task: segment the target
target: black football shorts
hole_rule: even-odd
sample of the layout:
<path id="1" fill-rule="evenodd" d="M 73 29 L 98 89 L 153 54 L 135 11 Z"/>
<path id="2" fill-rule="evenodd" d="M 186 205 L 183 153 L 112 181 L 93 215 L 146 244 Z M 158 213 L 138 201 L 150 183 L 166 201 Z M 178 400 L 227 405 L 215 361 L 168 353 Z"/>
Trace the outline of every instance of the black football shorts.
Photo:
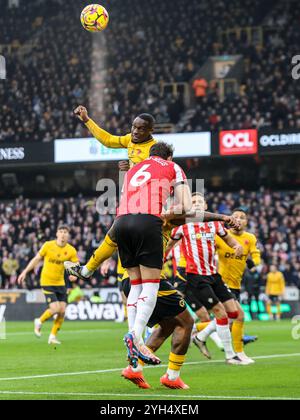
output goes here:
<path id="1" fill-rule="evenodd" d="M 209 276 L 203 276 L 189 273 L 187 276 L 188 281 L 186 289 L 186 300 L 193 310 L 199 310 L 203 305 L 208 310 L 210 310 L 220 302 L 223 303 L 228 301 L 235 298 L 234 297 L 230 290 L 224 283 L 220 275 L 218 274 L 213 275 Z"/>
<path id="2" fill-rule="evenodd" d="M 178 267 L 177 270 L 176 275 L 173 281 L 172 280 L 172 284 L 176 290 L 177 290 L 184 296 L 185 296 L 187 284 L 187 277 L 185 268 L 182 267 Z"/>
<path id="3" fill-rule="evenodd" d="M 131 214 L 118 217 L 114 223 L 115 236 L 122 265 L 125 268 L 132 268 L 141 265 L 151 268 L 162 269 L 163 263 L 163 251 L 162 220 L 158 217 L 147 214 Z"/>
<path id="4" fill-rule="evenodd" d="M 67 294 L 67 288 L 64 286 L 42 286 L 42 290 L 45 296 L 47 304 L 49 304 L 57 302 L 63 302 L 67 303 L 68 299 Z"/>

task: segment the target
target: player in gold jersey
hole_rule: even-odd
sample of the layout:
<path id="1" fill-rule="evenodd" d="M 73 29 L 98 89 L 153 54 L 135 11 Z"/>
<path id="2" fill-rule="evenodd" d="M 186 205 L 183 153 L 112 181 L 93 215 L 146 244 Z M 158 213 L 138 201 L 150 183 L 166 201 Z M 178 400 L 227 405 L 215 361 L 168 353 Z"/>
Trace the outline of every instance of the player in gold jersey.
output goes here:
<path id="1" fill-rule="evenodd" d="M 136 164 L 141 162 L 149 157 L 151 147 L 158 142 L 152 137 L 155 121 L 154 117 L 149 114 L 142 114 L 134 119 L 130 133 L 123 136 L 116 136 L 112 135 L 100 127 L 89 117 L 87 109 L 83 106 L 79 106 L 74 111 L 75 115 L 84 123 L 91 133 L 100 143 L 109 148 L 126 148 L 128 151 L 129 164 L 125 161 L 120 163 L 119 167 L 121 171 L 126 171 Z M 112 256 L 117 249 L 107 234 L 104 240 L 84 267 L 81 273 L 83 277 L 89 277 L 92 273 L 98 269 L 103 262 Z M 124 271 L 120 264 L 118 264 L 118 277 L 122 278 Z"/>
<path id="2" fill-rule="evenodd" d="M 250 256 L 252 263 L 250 266 L 252 269 L 259 265 L 261 261 L 260 251 L 257 247 L 257 240 L 254 234 L 247 232 L 246 230 L 248 222 L 248 217 L 244 210 L 236 209 L 233 213 L 236 219 L 240 221 L 241 226 L 240 230 L 231 229 L 229 233 L 242 246 L 244 251 L 242 257 L 236 257 L 234 254 L 221 238 L 217 238 L 216 243 L 219 262 L 219 271 L 224 281 L 229 287 L 239 301 L 240 296 L 242 279 Z"/>
<path id="3" fill-rule="evenodd" d="M 86 107 L 80 106 L 74 110 L 75 115 L 84 123 L 91 133 L 100 143 L 109 148 L 124 148 L 128 150 L 128 156 L 131 167 L 149 158 L 150 149 L 157 141 L 152 137 L 155 121 L 154 117 L 149 114 L 142 114 L 134 119 L 130 133 L 123 136 L 118 136 L 112 135 L 97 125 L 89 116 Z"/>
<path id="4" fill-rule="evenodd" d="M 216 245 L 219 262 L 219 272 L 224 282 L 228 286 L 235 297 L 239 308 L 239 317 L 233 322 L 232 329 L 232 333 L 234 349 L 238 356 L 242 360 L 247 360 L 253 363 L 255 362 L 246 356 L 244 350 L 244 344 L 243 340 L 244 334 L 244 313 L 239 302 L 240 298 L 242 278 L 247 266 L 253 270 L 260 264 L 261 260 L 260 250 L 257 247 L 257 239 L 254 235 L 246 231 L 248 220 L 247 212 L 244 209 L 238 208 L 233 211 L 233 215 L 240 225 L 240 228 L 231 228 L 228 234 L 234 238 L 243 248 L 243 255 L 240 257 L 236 257 L 232 251 L 222 239 L 217 237 L 216 240 Z M 204 329 L 202 332 L 204 341 L 209 330 L 209 326 L 208 329 Z"/>
<path id="5" fill-rule="evenodd" d="M 39 265 L 41 261 L 44 261 L 40 282 L 47 303 L 49 307 L 42 315 L 42 316 L 34 321 L 34 330 L 37 337 L 41 337 L 41 330 L 42 324 L 52 317 L 56 316 L 48 341 L 49 344 L 61 344 L 57 339 L 57 334 L 61 327 L 64 321 L 65 312 L 67 304 L 67 292 L 64 274 L 65 273 L 64 266 L 64 261 L 71 261 L 75 263 L 79 262 L 76 249 L 68 243 L 70 232 L 68 226 L 62 225 L 57 228 L 56 240 L 46 242 L 20 275 L 18 279 L 18 284 L 23 284 L 28 273 L 33 270 Z M 76 277 L 70 276 L 71 281 L 76 280 Z"/>

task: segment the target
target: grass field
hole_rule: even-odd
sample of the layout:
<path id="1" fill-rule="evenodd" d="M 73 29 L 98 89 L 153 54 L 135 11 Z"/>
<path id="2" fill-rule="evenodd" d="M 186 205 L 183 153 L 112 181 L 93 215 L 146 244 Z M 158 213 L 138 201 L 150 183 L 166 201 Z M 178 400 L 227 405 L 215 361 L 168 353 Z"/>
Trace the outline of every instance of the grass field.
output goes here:
<path id="1" fill-rule="evenodd" d="M 126 324 L 104 323 L 66 323 L 59 336 L 63 344 L 55 349 L 46 343 L 51 323 L 45 326 L 43 338 L 39 340 L 34 337 L 31 323 L 7 323 L 7 340 L 0 340 L 0 399 L 43 399 L 54 400 L 58 399 L 125 400 L 141 399 L 145 400 L 174 399 L 198 400 L 205 399 L 279 399 L 283 398 L 300 399 L 300 384 L 298 372 L 300 359 L 300 342 L 292 339 L 291 334 L 292 326 L 290 320 L 277 323 L 258 323 L 247 324 L 247 332 L 259 335 L 259 342 L 247 346 L 247 353 L 256 358 L 256 364 L 244 367 L 228 366 L 223 363 L 223 354 L 210 343 L 210 347 L 213 351 L 214 361 L 205 361 L 196 348 L 191 347 L 181 375 L 190 388 L 186 391 L 173 391 L 160 386 L 159 377 L 165 373 L 169 350 L 168 341 L 158 353 L 164 363 L 159 367 L 150 367 L 145 369 L 145 376 L 153 389 L 142 391 L 120 377 L 121 369 L 126 366 L 126 354 L 122 339 L 126 329 Z"/>

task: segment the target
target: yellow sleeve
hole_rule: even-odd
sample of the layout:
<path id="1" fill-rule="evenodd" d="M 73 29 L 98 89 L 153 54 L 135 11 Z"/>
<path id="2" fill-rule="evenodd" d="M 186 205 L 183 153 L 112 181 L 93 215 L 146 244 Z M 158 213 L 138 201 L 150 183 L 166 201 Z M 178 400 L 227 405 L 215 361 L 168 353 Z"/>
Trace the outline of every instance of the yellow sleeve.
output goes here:
<path id="1" fill-rule="evenodd" d="M 254 236 L 253 239 L 251 241 L 250 250 L 250 254 L 253 261 L 255 265 L 256 266 L 260 265 L 261 261 L 261 253 L 260 251 L 257 247 L 257 240 Z"/>
<path id="2" fill-rule="evenodd" d="M 3 262 L 2 267 L 3 271 L 7 274 L 7 271 L 9 266 L 8 261 L 4 261 L 6 262 Z"/>
<path id="3" fill-rule="evenodd" d="M 127 148 L 131 138 L 131 135 L 129 134 L 125 136 L 116 136 L 112 135 L 98 126 L 91 118 L 85 125 L 96 139 L 105 146 L 109 148 Z"/>
<path id="4" fill-rule="evenodd" d="M 269 278 L 269 274 L 267 275 L 266 288 L 265 293 L 268 295 L 270 295 L 270 289 Z"/>
<path id="5" fill-rule="evenodd" d="M 285 291 L 285 279 L 283 274 L 281 272 L 281 289 L 282 293 L 281 294 L 283 295 Z"/>
<path id="6" fill-rule="evenodd" d="M 39 252 L 40 256 L 45 257 L 47 253 L 48 249 L 48 242 L 46 242 L 42 247 Z"/>
<path id="7" fill-rule="evenodd" d="M 15 271 L 17 271 L 19 268 L 19 264 L 17 260 L 14 260 L 14 262 L 13 266 Z"/>
<path id="8" fill-rule="evenodd" d="M 73 247 L 73 252 L 71 258 L 71 262 L 75 263 L 79 262 L 79 260 L 76 249 L 74 248 Z"/>
<path id="9" fill-rule="evenodd" d="M 222 242 L 224 242 L 217 234 L 215 238 L 215 243 L 216 249 L 220 249 L 222 246 Z"/>

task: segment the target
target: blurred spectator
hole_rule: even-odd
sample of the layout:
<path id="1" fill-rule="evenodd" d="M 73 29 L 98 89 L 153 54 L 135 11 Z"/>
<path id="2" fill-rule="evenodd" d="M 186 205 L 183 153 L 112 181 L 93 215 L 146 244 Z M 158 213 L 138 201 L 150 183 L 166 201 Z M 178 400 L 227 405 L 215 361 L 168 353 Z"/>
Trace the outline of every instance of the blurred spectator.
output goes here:
<path id="1" fill-rule="evenodd" d="M 198 78 L 200 79 L 195 79 L 193 83 L 193 88 L 195 93 L 195 97 L 197 101 L 199 101 L 204 97 L 206 96 L 206 92 L 208 85 L 207 81 L 203 78 Z"/>
<path id="2" fill-rule="evenodd" d="M 16 282 L 17 272 L 19 268 L 19 264 L 16 258 L 13 257 L 12 253 L 7 254 L 7 251 L 5 251 L 3 257 L 2 267 L 2 271 L 4 276 L 4 288 L 6 288 L 6 284 L 11 284 L 9 285 L 14 286 Z"/>
<path id="3" fill-rule="evenodd" d="M 196 97 L 201 97 L 201 108 L 195 108 L 195 114 L 181 127 L 182 131 L 254 128 L 265 127 L 300 129 L 300 85 L 290 77 L 290 58 L 297 53 L 300 40 L 300 4 L 297 0 L 275 2 L 268 0 L 216 0 L 212 6 L 209 0 L 183 2 L 179 0 L 147 0 L 141 5 L 141 0 L 111 0 L 109 10 L 112 19 L 108 29 L 94 38 L 81 27 L 78 17 L 80 11 L 87 3 L 82 0 L 67 2 L 63 0 L 34 0 L 9 9 L 7 1 L 3 0 L 0 19 L 0 43 L 5 49 L 1 52 L 7 59 L 8 78 L 0 87 L 0 96 L 3 101 L 0 123 L 0 141 L 51 141 L 56 138 L 80 137 L 90 135 L 72 115 L 73 108 L 80 103 L 86 105 L 94 117 L 109 130 L 116 132 L 125 132 L 133 116 L 143 111 L 153 113 L 160 123 L 170 122 L 176 125 L 184 112 L 183 92 L 177 93 L 170 88 L 174 83 L 186 83 L 189 87 L 202 66 L 211 55 L 243 55 L 246 64 L 240 92 L 228 95 L 223 103 L 219 98 L 217 86 L 202 79 L 195 82 Z M 263 43 L 259 48 L 243 36 L 221 36 L 227 29 L 260 26 L 264 28 Z"/>
<path id="4" fill-rule="evenodd" d="M 270 271 L 267 275 L 266 292 L 269 300 L 267 304 L 267 311 L 271 320 L 273 318 L 272 307 L 271 309 L 272 304 L 276 304 L 277 312 L 273 319 L 281 320 L 281 301 L 285 291 L 285 280 L 283 275 L 274 264 L 270 267 Z"/>
<path id="5" fill-rule="evenodd" d="M 252 319 L 259 319 L 260 309 L 259 301 L 259 297 L 262 285 L 261 277 L 256 267 L 251 268 L 253 269 L 246 269 L 243 279 L 243 285 L 248 295 L 248 302 L 250 314 Z M 257 308 L 257 314 L 252 310 L 254 301 Z"/>
<path id="6" fill-rule="evenodd" d="M 21 197 L 10 203 L 0 203 L 0 266 L 2 270 L 2 287 L 9 288 L 15 287 L 16 272 L 22 271 L 29 261 L 39 250 L 44 242 L 55 238 L 56 227 L 62 222 L 66 222 L 72 227 L 71 238 L 71 243 L 78 251 L 81 262 L 86 262 L 87 258 L 92 254 L 95 248 L 103 239 L 113 220 L 111 215 L 101 216 L 97 213 L 95 203 L 92 207 L 90 202 L 81 198 L 60 200 L 50 199 L 52 200 L 38 201 L 25 199 Z M 39 287 L 40 265 L 35 272 L 28 275 L 26 280 L 28 289 Z M 96 272 L 94 276 L 94 286 L 98 286 L 104 281 L 100 273 Z M 116 279 L 109 272 L 110 284 Z M 105 224 L 101 223 L 104 219 Z"/>

